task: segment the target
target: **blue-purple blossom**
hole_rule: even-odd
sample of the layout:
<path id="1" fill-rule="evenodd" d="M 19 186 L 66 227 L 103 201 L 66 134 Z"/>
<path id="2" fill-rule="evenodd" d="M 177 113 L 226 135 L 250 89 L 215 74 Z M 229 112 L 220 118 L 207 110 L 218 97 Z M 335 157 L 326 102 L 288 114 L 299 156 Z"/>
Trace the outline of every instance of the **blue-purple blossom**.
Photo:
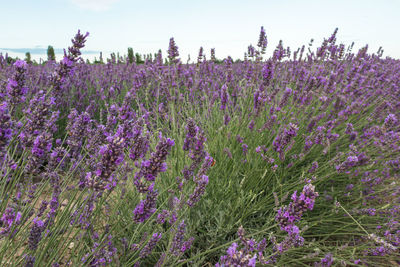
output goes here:
<path id="1" fill-rule="evenodd" d="M 170 251 L 174 256 L 178 256 L 182 254 L 187 250 L 190 249 L 192 243 L 194 239 L 195 238 L 189 238 L 189 239 L 185 241 L 185 238 L 186 226 L 183 219 L 180 224 L 178 226 L 175 232 L 175 233 L 171 246 Z"/>
<path id="2" fill-rule="evenodd" d="M 14 107 L 18 104 L 25 101 L 25 96 L 27 92 L 28 88 L 25 85 L 25 73 L 27 69 L 27 65 L 25 61 L 21 60 L 17 60 L 14 64 L 15 68 L 15 73 L 12 78 L 11 77 L 8 81 L 7 88 L 7 94 L 9 103 Z"/>
<path id="3" fill-rule="evenodd" d="M 384 128 L 389 129 L 390 129 L 397 125 L 398 120 L 394 114 L 390 114 L 385 118 L 384 123 Z"/>
<path id="4" fill-rule="evenodd" d="M 293 138 L 297 136 L 298 126 L 292 123 L 290 123 L 288 127 L 278 134 L 278 136 L 274 139 L 273 144 L 274 150 L 280 154 L 282 154 L 285 152 L 285 148 L 289 145 Z"/>
<path id="5" fill-rule="evenodd" d="M 11 228 L 14 226 L 18 225 L 21 221 L 21 219 L 22 215 L 20 211 L 15 211 L 15 209 L 10 207 L 8 207 L 4 212 L 1 217 L 0 220 L 2 222 L 2 226 L 0 229 L 0 236 L 2 236 L 8 234 Z"/>
<path id="6" fill-rule="evenodd" d="M 317 196 L 318 198 L 318 193 L 314 191 L 315 187 L 311 184 L 308 184 L 303 187 L 303 190 L 298 197 L 297 195 L 297 191 L 294 192 L 291 198 L 292 202 L 287 206 L 282 207 L 277 211 L 276 220 L 279 223 L 281 230 L 288 232 L 293 232 L 294 223 L 299 221 L 304 213 L 308 210 L 313 210 L 315 200 Z"/>
<path id="7" fill-rule="evenodd" d="M 265 53 L 265 50 L 267 46 L 267 37 L 265 32 L 264 27 L 261 27 L 259 38 L 257 45 L 261 50 L 261 53 Z"/>
<path id="8" fill-rule="evenodd" d="M 195 138 L 199 130 L 198 125 L 197 127 L 193 119 L 189 118 L 188 121 L 188 123 L 186 127 L 186 133 L 187 131 L 186 137 L 184 141 L 183 150 L 187 151 L 192 147 L 195 142 Z"/>
<path id="9" fill-rule="evenodd" d="M 266 247 L 266 238 L 259 242 L 257 242 L 253 239 L 249 239 L 245 237 L 245 232 L 243 228 L 239 227 L 238 231 L 238 235 L 240 239 L 241 243 L 240 244 L 233 242 L 230 247 L 226 251 L 226 255 L 220 257 L 219 262 L 215 265 L 216 267 L 231 266 L 250 266 L 255 267 L 257 262 L 257 261 L 262 264 L 266 264 L 266 261 L 264 259 L 263 253 Z"/>
<path id="10" fill-rule="evenodd" d="M 88 32 L 84 35 L 80 33 L 79 29 L 78 32 L 72 40 L 72 45 L 68 49 L 68 54 L 64 49 L 64 56 L 57 67 L 55 71 L 52 75 L 50 79 L 51 84 L 53 88 L 52 92 L 54 96 L 58 101 L 57 105 L 59 105 L 61 100 L 60 98 L 63 92 L 65 82 L 68 77 L 73 74 L 73 69 L 74 63 L 80 59 L 81 52 L 80 51 L 83 47 L 89 34 Z"/>
<path id="11" fill-rule="evenodd" d="M 228 89 L 226 84 L 224 84 L 221 88 L 220 99 L 221 97 L 221 103 L 220 108 L 221 110 L 225 110 L 227 106 L 228 101 L 229 97 L 228 99 L 228 93 L 227 89 Z"/>
<path id="12" fill-rule="evenodd" d="M 1 104 L 0 102 L 0 164 L 3 164 L 4 158 L 6 154 L 7 147 L 12 138 L 13 134 L 13 123 L 10 116 L 7 103 L 6 102 L 2 102 Z"/>
<path id="13" fill-rule="evenodd" d="M 316 266 L 326 267 L 330 267 L 333 263 L 333 257 L 331 253 L 327 253 L 329 254 L 326 254 L 324 258 L 321 259 L 320 263 L 316 264 Z"/>
<path id="14" fill-rule="evenodd" d="M 95 232 L 93 236 L 94 243 L 92 248 L 91 249 L 91 253 L 86 254 L 81 260 L 83 264 L 87 263 L 91 266 L 108 266 L 113 262 L 114 254 L 115 256 L 117 252 L 117 248 L 114 245 L 112 241 L 112 236 L 108 235 L 106 239 L 102 242 L 100 242 L 99 238 L 97 233 Z"/>
<path id="15" fill-rule="evenodd" d="M 289 97 L 290 97 L 293 91 L 291 88 L 286 88 L 283 94 L 279 104 L 279 108 L 282 108 L 287 105 Z"/>
<path id="16" fill-rule="evenodd" d="M 189 197 L 188 202 L 187 200 L 187 205 L 191 207 L 192 206 L 199 201 L 201 197 L 205 192 L 206 187 L 209 181 L 208 178 L 208 176 L 204 175 L 196 180 L 196 187 L 194 191 Z"/>
<path id="17" fill-rule="evenodd" d="M 168 58 L 169 58 L 171 62 L 176 62 L 179 55 L 178 48 L 178 47 L 175 42 L 174 37 L 170 38 L 168 52 Z"/>
<path id="18" fill-rule="evenodd" d="M 317 170 L 319 166 L 317 161 L 314 161 L 312 164 L 312 165 L 308 171 L 310 173 L 311 173 L 315 172 L 316 168 Z"/>
<path id="19" fill-rule="evenodd" d="M 133 215 L 133 220 L 138 223 L 141 223 L 148 219 L 156 210 L 156 203 L 158 194 L 157 190 L 153 189 L 154 185 L 153 183 L 148 189 L 145 199 L 140 201 L 140 202 L 136 207 L 133 212 L 134 216 Z"/>
<path id="20" fill-rule="evenodd" d="M 141 251 L 139 255 L 141 259 L 142 258 L 146 258 L 149 254 L 150 255 L 153 250 L 157 244 L 161 239 L 162 238 L 162 234 L 160 233 L 154 233 L 150 240 L 149 241 Z"/>
<path id="21" fill-rule="evenodd" d="M 31 251 L 35 251 L 37 249 L 38 245 L 38 244 L 42 238 L 42 234 L 44 230 L 45 225 L 43 221 L 37 218 L 36 217 L 33 221 L 29 237 L 28 242 L 28 246 Z"/>

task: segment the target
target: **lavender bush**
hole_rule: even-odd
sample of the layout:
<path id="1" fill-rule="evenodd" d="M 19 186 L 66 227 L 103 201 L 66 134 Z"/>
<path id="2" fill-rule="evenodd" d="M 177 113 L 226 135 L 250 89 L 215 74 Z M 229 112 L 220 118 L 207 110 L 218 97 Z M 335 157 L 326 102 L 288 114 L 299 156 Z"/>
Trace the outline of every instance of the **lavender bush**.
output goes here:
<path id="1" fill-rule="evenodd" d="M 19 60 L 12 63 L 0 53 L 0 261 L 2 266 L 254 266 L 268 265 L 289 266 L 323 266 L 340 265 L 393 266 L 398 264 L 400 239 L 399 218 L 400 120 L 400 61 L 383 56 L 383 49 L 371 54 L 366 46 L 354 52 L 336 40 L 337 29 L 315 50 L 305 46 L 293 51 L 281 42 L 273 49 L 262 26 L 257 45 L 249 45 L 244 60 L 235 61 L 230 57 L 218 61 L 216 49 L 211 49 L 210 56 L 201 47 L 195 64 L 181 62 L 177 43 L 171 37 L 165 59 L 161 49 L 154 58 L 147 57 L 141 65 L 128 58 L 113 55 L 105 63 L 89 64 L 80 59 L 81 51 L 90 35 L 78 32 L 60 62 L 51 61 L 38 65 Z M 272 51 L 272 57 L 266 58 L 267 49 Z"/>

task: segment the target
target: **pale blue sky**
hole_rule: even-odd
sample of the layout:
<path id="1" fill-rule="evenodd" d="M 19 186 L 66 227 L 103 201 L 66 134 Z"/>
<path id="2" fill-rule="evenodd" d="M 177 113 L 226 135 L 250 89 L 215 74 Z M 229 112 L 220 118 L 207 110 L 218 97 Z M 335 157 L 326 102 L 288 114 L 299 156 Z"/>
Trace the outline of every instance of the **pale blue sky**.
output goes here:
<path id="1" fill-rule="evenodd" d="M 192 60 L 196 58 L 200 46 L 204 46 L 207 56 L 210 48 L 215 47 L 218 59 L 230 55 L 235 58 L 242 58 L 249 44 L 256 45 L 261 25 L 266 29 L 269 43 L 267 50 L 270 54 L 281 38 L 285 47 L 289 46 L 294 50 L 303 44 L 307 44 L 312 37 L 316 40 L 315 44 L 320 44 L 323 38 L 328 36 L 338 27 L 338 42 L 348 44 L 355 40 L 357 48 L 369 43 L 370 51 L 376 52 L 381 45 L 385 51 L 384 55 L 400 58 L 400 0 L 240 0 L 204 0 L 200 1 L 182 0 L 150 0 L 144 1 L 124 0 L 0 0 L 1 27 L 0 48 L 28 48 L 52 46 L 56 48 L 64 48 L 70 45 L 70 40 L 78 29 L 90 33 L 86 47 L 83 51 L 85 57 L 93 58 L 93 54 L 84 51 L 103 51 L 106 56 L 112 51 L 126 53 L 127 47 L 133 47 L 134 52 L 153 53 L 161 48 L 165 57 L 170 37 L 174 37 L 184 61 L 190 52 Z M 18 55 L 10 51 L 9 55 Z"/>

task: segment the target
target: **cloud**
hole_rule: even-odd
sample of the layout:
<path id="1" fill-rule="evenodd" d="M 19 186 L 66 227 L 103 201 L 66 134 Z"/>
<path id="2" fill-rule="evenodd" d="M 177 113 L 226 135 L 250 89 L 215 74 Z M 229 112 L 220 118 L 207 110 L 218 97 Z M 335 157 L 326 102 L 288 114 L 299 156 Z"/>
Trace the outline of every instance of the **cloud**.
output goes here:
<path id="1" fill-rule="evenodd" d="M 115 3 L 119 1 L 120 0 L 70 0 L 71 3 L 82 9 L 94 11 L 105 11 L 111 8 L 111 6 Z"/>

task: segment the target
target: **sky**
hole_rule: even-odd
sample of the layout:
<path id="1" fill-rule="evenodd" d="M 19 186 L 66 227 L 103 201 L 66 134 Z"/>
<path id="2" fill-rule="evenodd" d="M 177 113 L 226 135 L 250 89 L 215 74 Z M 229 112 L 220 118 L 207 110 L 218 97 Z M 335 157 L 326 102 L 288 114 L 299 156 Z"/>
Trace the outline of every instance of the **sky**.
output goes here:
<path id="1" fill-rule="evenodd" d="M 182 60 L 186 61 L 189 53 L 192 60 L 196 60 L 201 45 L 206 53 L 209 58 L 211 48 L 215 48 L 217 58 L 224 58 L 230 55 L 235 59 L 242 58 L 249 44 L 256 46 L 261 26 L 265 28 L 268 40 L 267 55 L 271 53 L 281 39 L 285 47 L 290 46 L 292 51 L 314 39 L 314 48 L 331 35 L 338 26 L 337 42 L 349 45 L 354 41 L 357 49 L 368 44 L 370 53 L 376 52 L 381 45 L 384 50 L 384 55 L 400 59 L 400 0 L 212 0 L 148 0 L 144 1 L 126 0 L 0 0 L 1 27 L 0 42 L 0 53 L 7 53 L 12 56 L 24 57 L 24 52 L 30 51 L 34 59 L 46 58 L 47 45 L 55 47 L 57 59 L 61 59 L 60 52 L 71 44 L 70 40 L 78 30 L 90 33 L 83 51 L 83 57 L 91 59 L 98 56 L 101 50 L 105 58 L 112 52 L 127 53 L 127 48 L 132 47 L 134 51 L 142 54 L 155 53 L 160 49 L 166 57 L 170 37 L 174 37 Z"/>

